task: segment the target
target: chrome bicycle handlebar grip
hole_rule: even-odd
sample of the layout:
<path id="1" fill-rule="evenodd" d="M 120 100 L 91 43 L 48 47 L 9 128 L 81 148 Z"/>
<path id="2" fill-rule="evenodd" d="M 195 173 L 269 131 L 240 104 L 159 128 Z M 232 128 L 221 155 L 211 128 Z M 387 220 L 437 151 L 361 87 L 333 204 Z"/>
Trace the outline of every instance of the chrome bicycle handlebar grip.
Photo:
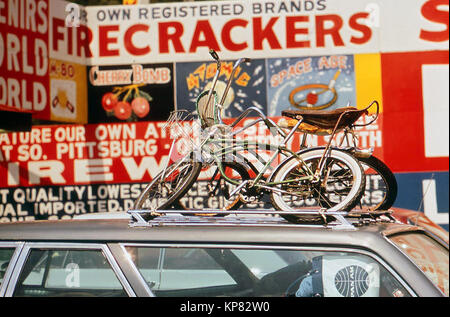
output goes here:
<path id="1" fill-rule="evenodd" d="M 219 61 L 219 57 L 216 51 L 212 49 L 211 48 L 209 52 L 210 54 L 213 58 L 214 59 L 217 61 Z"/>
<path id="2" fill-rule="evenodd" d="M 216 73 L 214 77 L 212 85 L 208 93 L 206 106 L 208 107 L 210 103 L 212 96 L 212 94 L 215 88 L 218 78 L 220 74 L 221 66 L 221 62 L 217 53 L 212 49 L 209 52 L 212 57 L 216 60 L 217 64 L 217 68 Z"/>

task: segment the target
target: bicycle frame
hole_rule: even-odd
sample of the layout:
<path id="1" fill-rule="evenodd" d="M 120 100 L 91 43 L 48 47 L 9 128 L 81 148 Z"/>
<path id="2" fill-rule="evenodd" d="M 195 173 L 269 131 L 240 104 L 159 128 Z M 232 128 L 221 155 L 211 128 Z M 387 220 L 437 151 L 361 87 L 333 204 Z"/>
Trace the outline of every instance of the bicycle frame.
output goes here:
<path id="1" fill-rule="evenodd" d="M 301 156 L 286 147 L 286 145 L 302 122 L 300 119 L 295 126 L 291 130 L 284 138 L 280 145 L 273 145 L 265 143 L 237 140 L 233 137 L 251 126 L 262 121 L 260 120 L 256 120 L 242 129 L 240 129 L 232 133 L 229 138 L 225 138 L 211 139 L 204 143 L 204 147 L 213 144 L 219 144 L 219 150 L 209 153 L 218 169 L 221 176 L 226 182 L 239 186 L 229 195 L 232 195 L 250 182 L 248 180 L 243 182 L 232 179 L 226 175 L 222 164 L 223 160 L 222 158 L 230 154 L 235 155 L 239 155 L 239 151 L 247 151 L 253 148 L 257 150 L 264 149 L 274 152 L 269 159 L 263 163 L 264 165 L 262 169 L 258 171 L 257 175 L 251 182 L 251 187 L 258 188 L 258 189 L 263 188 L 267 190 L 278 191 L 285 192 L 281 190 L 273 187 L 280 184 L 285 184 L 293 182 L 297 182 L 303 180 L 314 180 L 317 174 L 309 169 L 302 159 Z M 302 163 L 302 167 L 308 175 L 294 180 L 288 180 L 281 182 L 265 182 L 261 184 L 262 178 L 273 162 L 280 153 L 288 157 L 294 156 Z M 276 127 L 281 130 L 274 122 L 272 124 Z M 243 117 L 235 121 L 240 121 Z M 224 146 L 224 144 L 232 144 L 228 145 Z"/>

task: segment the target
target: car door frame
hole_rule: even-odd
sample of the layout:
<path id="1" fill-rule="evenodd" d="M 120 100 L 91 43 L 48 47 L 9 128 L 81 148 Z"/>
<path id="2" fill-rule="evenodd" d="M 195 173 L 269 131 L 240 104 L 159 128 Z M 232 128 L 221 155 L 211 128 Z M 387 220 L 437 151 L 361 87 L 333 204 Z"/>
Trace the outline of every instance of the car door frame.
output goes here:
<path id="1" fill-rule="evenodd" d="M 18 242 L 22 244 L 15 261 L 14 266 L 7 268 L 12 270 L 8 277 L 8 281 L 5 292 L 1 296 L 8 297 L 12 297 L 19 277 L 25 264 L 29 254 L 32 249 L 48 249 L 53 250 L 57 249 L 74 250 L 97 250 L 101 251 L 110 265 L 114 273 L 129 297 L 136 297 L 136 293 L 128 281 L 114 257 L 111 251 L 106 244 L 96 243 L 83 243 L 61 242 Z"/>
<path id="2" fill-rule="evenodd" d="M 127 252 L 123 243 L 108 243 L 108 246 L 118 265 L 125 275 L 128 281 L 134 290 L 138 297 L 153 297 L 155 296 L 148 285 L 136 266 L 134 264 L 131 258 L 129 257 Z"/>
<path id="3" fill-rule="evenodd" d="M 21 253 L 24 245 L 26 243 L 22 242 L 2 242 L 4 241 L 0 242 L 0 248 L 3 249 L 10 248 L 14 248 L 14 252 L 10 260 L 4 276 L 3 282 L 0 287 L 0 298 L 5 296 L 6 291 L 10 282 L 14 269 Z"/>

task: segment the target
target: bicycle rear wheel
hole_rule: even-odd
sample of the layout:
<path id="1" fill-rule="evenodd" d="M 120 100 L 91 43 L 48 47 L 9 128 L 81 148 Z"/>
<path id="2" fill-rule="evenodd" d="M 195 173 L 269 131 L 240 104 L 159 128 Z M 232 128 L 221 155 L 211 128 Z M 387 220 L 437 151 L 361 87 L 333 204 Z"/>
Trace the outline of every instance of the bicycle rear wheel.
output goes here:
<path id="1" fill-rule="evenodd" d="M 134 209 L 138 210 L 142 209 L 155 210 L 161 210 L 168 209 L 181 197 L 185 194 L 196 180 L 201 170 L 202 163 L 198 162 L 188 161 L 178 161 L 168 166 L 165 171 L 161 171 L 149 184 L 144 190 L 135 202 Z"/>
<path id="2" fill-rule="evenodd" d="M 319 210 L 323 208 L 329 211 L 349 211 L 359 202 L 365 187 L 365 180 L 361 165 L 354 157 L 349 154 L 342 151 L 333 149 L 326 159 L 323 171 L 318 182 L 314 182 L 307 178 L 311 175 L 305 169 L 303 163 L 313 172 L 316 170 L 323 153 L 323 149 L 312 149 L 300 153 L 304 163 L 294 157 L 292 157 L 283 163 L 274 173 L 270 181 L 277 184 L 275 189 L 271 194 L 271 202 L 275 209 L 282 211 L 304 211 Z M 280 215 L 284 218 L 291 222 L 306 221 L 315 221 L 321 218 L 295 215 Z"/>
<path id="3" fill-rule="evenodd" d="M 393 206 L 397 196 L 398 187 L 396 179 L 394 175 L 387 165 L 375 156 L 371 156 L 366 158 L 358 158 L 363 168 L 366 178 L 366 184 L 365 193 L 359 204 L 361 209 L 380 210 L 387 210 Z"/>

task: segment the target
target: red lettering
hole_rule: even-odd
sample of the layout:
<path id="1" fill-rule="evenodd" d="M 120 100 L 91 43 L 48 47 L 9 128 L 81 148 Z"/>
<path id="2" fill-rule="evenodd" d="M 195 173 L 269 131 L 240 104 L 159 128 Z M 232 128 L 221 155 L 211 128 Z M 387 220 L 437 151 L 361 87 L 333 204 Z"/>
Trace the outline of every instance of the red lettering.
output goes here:
<path id="1" fill-rule="evenodd" d="M 191 44 L 189 51 L 191 53 L 195 53 L 198 47 L 206 47 L 217 51 L 221 51 L 219 45 L 215 37 L 215 35 L 210 24 L 208 20 L 199 20 L 196 26 Z M 202 35 L 204 36 L 204 40 L 201 39 Z"/>
<path id="2" fill-rule="evenodd" d="M 92 57 L 92 53 L 90 50 L 89 46 L 92 41 L 93 37 L 92 32 L 87 26 L 81 25 L 76 28 L 69 28 L 65 27 L 65 21 L 61 19 L 53 18 L 53 28 L 52 32 L 53 34 L 51 46 L 53 51 L 60 52 L 64 52 L 71 56 L 74 52 L 74 45 L 76 45 L 76 56 L 83 57 Z M 73 38 L 74 32 L 76 35 L 76 39 L 74 42 Z"/>
<path id="3" fill-rule="evenodd" d="M 343 22 L 340 16 L 336 15 L 328 15 L 316 15 L 316 35 L 317 47 L 325 47 L 325 35 L 331 35 L 333 42 L 335 46 L 344 46 L 344 43 L 341 37 L 339 32 L 343 25 Z M 329 28 L 325 28 L 325 24 L 327 21 L 332 22 L 333 25 Z"/>
<path id="4" fill-rule="evenodd" d="M 159 24 L 159 49 L 160 53 L 169 53 L 169 41 L 171 41 L 176 53 L 185 53 L 185 50 L 183 46 L 181 41 L 181 37 L 184 32 L 183 24 L 179 22 L 163 22 Z M 169 33 L 169 29 L 173 29 L 174 31 L 173 33 Z"/>
<path id="5" fill-rule="evenodd" d="M 68 54 L 71 55 L 73 54 L 73 32 L 74 28 L 67 28 L 68 42 Z"/>
<path id="6" fill-rule="evenodd" d="M 246 49 L 249 45 L 245 42 L 241 43 L 237 43 L 232 40 L 231 35 L 232 29 L 236 27 L 241 27 L 245 28 L 248 24 L 248 20 L 238 19 L 232 19 L 224 25 L 221 35 L 223 44 L 224 44 L 225 48 L 231 51 L 240 51 Z"/>
<path id="7" fill-rule="evenodd" d="M 308 35 L 308 28 L 296 28 L 296 23 L 303 22 L 309 22 L 309 16 L 296 16 L 294 17 L 286 17 L 286 44 L 287 48 L 295 48 L 310 47 L 310 41 L 296 41 L 296 34 L 303 35 Z"/>
<path id="8" fill-rule="evenodd" d="M 111 37 L 109 36 L 109 32 L 119 31 L 119 26 L 117 25 L 108 25 L 104 26 L 99 26 L 99 56 L 103 57 L 118 56 L 119 56 L 119 50 L 117 49 L 109 49 L 109 44 L 117 44 L 117 37 Z"/>
<path id="9" fill-rule="evenodd" d="M 266 27 L 262 28 L 262 17 L 254 17 L 253 20 L 253 26 L 254 24 L 253 33 L 254 49 L 259 50 L 263 50 L 263 40 L 267 40 L 271 49 L 280 49 L 282 48 L 272 28 L 278 19 L 278 17 L 271 18 Z"/>
<path id="10" fill-rule="evenodd" d="M 77 50 L 77 56 L 83 56 L 83 55 L 88 58 L 93 57 L 92 53 L 90 49 L 90 43 L 92 42 L 93 36 L 92 32 L 88 27 L 84 25 L 80 25 L 77 29 L 77 43 L 78 41 Z M 83 50 L 84 52 L 81 51 Z"/>
<path id="11" fill-rule="evenodd" d="M 135 46 L 132 39 L 133 39 L 133 35 L 137 32 L 148 32 L 150 27 L 148 25 L 142 24 L 137 24 L 132 26 L 125 32 L 124 39 L 124 45 L 126 50 L 131 54 L 137 56 L 148 54 L 151 50 L 149 46 L 144 47 L 140 48 Z"/>
<path id="12" fill-rule="evenodd" d="M 59 41 L 64 41 L 65 36 L 64 35 L 64 30 L 66 30 L 65 25 L 65 21 L 60 19 L 54 18 L 53 19 L 53 36 L 52 47 L 54 51 L 59 51 Z"/>
<path id="13" fill-rule="evenodd" d="M 350 40 L 351 43 L 358 44 L 362 44 L 366 43 L 370 40 L 372 35 L 372 31 L 371 28 L 364 24 L 360 24 L 358 23 L 358 19 L 365 19 L 370 15 L 366 12 L 360 12 L 362 13 L 357 13 L 351 16 L 349 22 L 349 26 L 353 29 L 358 31 L 362 33 L 362 37 L 356 37 L 352 36 Z"/>
<path id="14" fill-rule="evenodd" d="M 421 12 L 424 18 L 430 21 L 445 25 L 445 30 L 439 31 L 429 31 L 421 29 L 420 34 L 420 39 L 433 42 L 441 42 L 449 40 L 449 20 L 448 16 L 449 12 L 438 10 L 439 6 L 449 6 L 449 0 L 428 0 L 422 7 Z"/>

